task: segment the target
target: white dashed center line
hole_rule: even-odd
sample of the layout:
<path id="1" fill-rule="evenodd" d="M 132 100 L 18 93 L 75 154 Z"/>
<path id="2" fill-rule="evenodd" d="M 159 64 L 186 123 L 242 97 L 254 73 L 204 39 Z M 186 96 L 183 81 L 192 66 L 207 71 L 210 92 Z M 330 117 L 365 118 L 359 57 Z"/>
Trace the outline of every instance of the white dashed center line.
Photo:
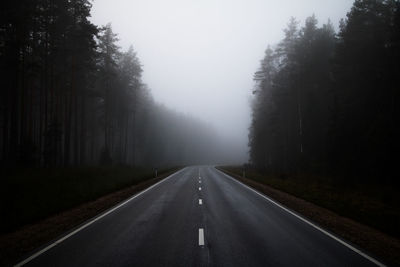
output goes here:
<path id="1" fill-rule="evenodd" d="M 199 228 L 199 246 L 204 246 L 204 230 L 203 228 Z M 199 173 L 199 184 L 201 184 L 200 170 Z M 202 205 L 202 199 L 199 199 L 199 205 Z M 199 191 L 201 191 L 201 187 L 199 187 Z"/>
<path id="2" fill-rule="evenodd" d="M 204 246 L 204 232 L 203 228 L 199 228 L 199 246 Z"/>

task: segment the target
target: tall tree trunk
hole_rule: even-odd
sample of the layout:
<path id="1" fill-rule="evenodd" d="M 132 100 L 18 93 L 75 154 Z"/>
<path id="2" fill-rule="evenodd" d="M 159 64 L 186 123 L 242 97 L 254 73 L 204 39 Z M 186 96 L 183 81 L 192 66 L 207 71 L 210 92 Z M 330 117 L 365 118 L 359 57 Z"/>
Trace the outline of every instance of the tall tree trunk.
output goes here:
<path id="1" fill-rule="evenodd" d="M 80 128 L 80 164 L 82 165 L 86 163 L 86 114 L 86 92 L 84 89 L 82 92 L 80 110 L 81 125 Z"/>
<path id="2" fill-rule="evenodd" d="M 73 90 L 73 96 L 74 104 L 72 113 L 74 114 L 74 158 L 74 165 L 77 166 L 79 162 L 79 134 L 78 124 L 79 126 L 78 119 L 78 101 L 77 86 L 75 86 Z"/>

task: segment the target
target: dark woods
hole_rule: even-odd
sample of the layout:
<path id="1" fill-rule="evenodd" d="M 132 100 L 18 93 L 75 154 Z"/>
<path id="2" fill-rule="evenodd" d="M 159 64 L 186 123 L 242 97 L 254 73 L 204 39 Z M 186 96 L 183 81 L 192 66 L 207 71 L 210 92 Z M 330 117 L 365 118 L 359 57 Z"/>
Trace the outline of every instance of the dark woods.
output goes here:
<path id="1" fill-rule="evenodd" d="M 261 169 L 274 173 L 286 174 L 295 173 L 324 173 L 374 178 L 391 183 L 395 182 L 399 156 L 399 138 L 400 56 L 400 2 L 396 0 L 356 0 L 346 19 L 341 22 L 340 31 L 336 35 L 330 22 L 319 28 L 315 16 L 307 18 L 303 27 L 299 28 L 298 23 L 295 19 L 291 19 L 285 32 L 285 38 L 273 49 L 269 47 L 254 78 L 256 82 L 252 122 L 250 130 L 250 155 L 252 163 Z"/>
<path id="2" fill-rule="evenodd" d="M 213 133 L 202 123 L 170 111 L 159 105 L 155 104 L 149 91 L 141 80 L 142 67 L 132 47 L 127 52 L 122 52 L 116 43 L 118 39 L 110 24 L 99 29 L 89 21 L 91 5 L 88 0 L 25 0 L 23 1 L 6 1 L 2 4 L 0 20 L 0 77 L 1 91 L 0 114 L 0 160 L 3 166 L 68 166 L 106 164 L 121 164 L 155 166 L 191 163 L 204 160 L 204 145 L 217 146 L 208 142 Z"/>
<path id="3" fill-rule="evenodd" d="M 148 89 L 141 80 L 142 67 L 133 49 L 123 52 L 116 44 L 118 39 L 110 25 L 98 28 L 89 21 L 91 4 L 86 0 L 4 1 L 0 13 L 0 161 L 3 166 L 59 166 L 109 164 L 121 164 L 153 166 L 215 161 L 222 150 L 211 130 L 203 123 L 170 111 L 154 102 Z M 397 164 L 399 145 L 399 122 L 400 54 L 400 13 L 398 0 L 357 0 L 343 22 L 337 35 L 329 22 L 319 28 L 315 16 L 309 17 L 301 28 L 294 18 L 289 23 L 283 40 L 273 48 L 268 48 L 259 70 L 255 75 L 256 86 L 254 92 L 253 115 L 249 138 L 251 162 L 260 168 L 276 173 L 291 173 L 308 172 L 361 174 L 390 180 Z"/>

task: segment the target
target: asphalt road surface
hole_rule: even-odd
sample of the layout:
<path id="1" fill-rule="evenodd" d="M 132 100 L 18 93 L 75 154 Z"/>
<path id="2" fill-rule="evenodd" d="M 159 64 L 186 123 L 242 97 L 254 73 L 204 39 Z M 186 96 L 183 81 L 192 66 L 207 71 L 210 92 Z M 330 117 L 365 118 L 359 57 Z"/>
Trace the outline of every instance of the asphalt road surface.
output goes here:
<path id="1" fill-rule="evenodd" d="M 212 167 L 188 167 L 176 173 L 104 214 L 42 250 L 34 254 L 21 263 L 31 266 L 242 266 L 376 266 L 378 262 L 347 244 L 276 204 L 262 195 L 247 187 Z"/>

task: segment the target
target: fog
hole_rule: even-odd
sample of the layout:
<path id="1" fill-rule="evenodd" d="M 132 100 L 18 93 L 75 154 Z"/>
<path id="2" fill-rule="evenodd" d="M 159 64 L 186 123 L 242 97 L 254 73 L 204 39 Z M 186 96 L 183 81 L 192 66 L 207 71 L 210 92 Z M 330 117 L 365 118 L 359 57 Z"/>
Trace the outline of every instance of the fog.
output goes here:
<path id="1" fill-rule="evenodd" d="M 174 0 L 170 1 L 154 0 L 139 1 L 121 0 L 108 1 L 104 0 L 95 0 L 92 9 L 92 22 L 97 25 L 103 25 L 111 21 L 114 30 L 120 37 L 119 45 L 123 48 L 133 45 L 143 65 L 143 80 L 150 88 L 155 100 L 175 110 L 198 118 L 211 124 L 219 134 L 239 147 L 242 152 L 241 159 L 247 159 L 248 128 L 250 121 L 250 110 L 249 101 L 254 84 L 252 78 L 268 44 L 276 44 L 283 36 L 283 30 L 292 15 L 302 22 L 308 16 L 315 13 L 321 23 L 325 23 L 329 18 L 337 28 L 339 20 L 345 16 L 353 1 L 349 0 L 268 1 L 246 0 L 193 1 Z"/>

